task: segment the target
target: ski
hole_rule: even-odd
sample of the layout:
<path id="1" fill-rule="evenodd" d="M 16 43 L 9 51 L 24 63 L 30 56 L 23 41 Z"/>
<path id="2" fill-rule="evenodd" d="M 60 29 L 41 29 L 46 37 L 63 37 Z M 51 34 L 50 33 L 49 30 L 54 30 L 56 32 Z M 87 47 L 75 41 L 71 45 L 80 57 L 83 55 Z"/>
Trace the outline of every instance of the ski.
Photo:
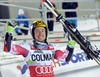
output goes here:
<path id="1" fill-rule="evenodd" d="M 74 25 L 65 20 L 63 16 L 61 15 L 57 9 L 58 8 L 55 8 L 49 0 L 42 0 L 43 3 L 45 7 L 51 11 L 55 16 L 58 22 L 59 20 L 61 22 L 63 27 L 65 27 L 68 32 L 73 40 L 74 40 L 79 44 L 81 49 L 87 54 L 87 58 L 90 59 L 94 59 L 100 66 L 100 55 L 99 57 L 100 53 L 100 50 L 96 49 L 98 48 L 95 49 L 88 40 L 85 39 L 80 33 L 77 28 L 74 27 Z"/>

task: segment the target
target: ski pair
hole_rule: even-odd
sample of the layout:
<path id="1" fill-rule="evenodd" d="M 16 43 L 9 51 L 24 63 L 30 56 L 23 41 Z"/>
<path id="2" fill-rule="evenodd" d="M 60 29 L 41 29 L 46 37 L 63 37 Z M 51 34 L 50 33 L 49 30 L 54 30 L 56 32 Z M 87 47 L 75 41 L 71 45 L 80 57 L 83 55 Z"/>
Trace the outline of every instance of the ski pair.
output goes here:
<path id="1" fill-rule="evenodd" d="M 59 20 L 62 24 L 64 28 L 65 27 L 68 32 L 73 40 L 74 40 L 79 44 L 81 49 L 87 54 L 87 58 L 90 59 L 94 59 L 100 66 L 100 55 L 99 57 L 100 53 L 100 50 L 95 49 L 88 40 L 85 39 L 75 27 L 74 24 L 72 24 L 65 20 L 63 16 L 58 12 L 57 8 L 55 8 L 49 0 L 42 0 L 43 4 L 54 14 L 58 22 Z"/>

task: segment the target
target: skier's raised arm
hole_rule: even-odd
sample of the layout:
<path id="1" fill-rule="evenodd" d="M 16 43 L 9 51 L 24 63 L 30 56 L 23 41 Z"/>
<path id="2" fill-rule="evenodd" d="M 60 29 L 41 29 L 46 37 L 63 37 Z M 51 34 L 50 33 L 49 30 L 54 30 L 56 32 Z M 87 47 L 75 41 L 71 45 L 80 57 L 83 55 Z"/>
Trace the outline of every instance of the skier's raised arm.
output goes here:
<path id="1" fill-rule="evenodd" d="M 5 52 L 9 52 L 11 48 L 11 44 L 13 37 L 12 35 L 15 28 L 17 24 L 16 21 L 12 20 L 8 21 L 7 20 L 6 27 L 6 32 L 4 42 L 4 50 Z"/>
<path id="2" fill-rule="evenodd" d="M 17 28 L 17 24 L 16 21 L 12 20 L 11 20 L 7 22 L 6 25 L 6 32 L 4 42 L 4 46 L 3 50 L 4 52 L 8 52 L 15 55 L 23 55 L 25 58 L 27 56 L 29 51 L 22 46 L 21 44 L 17 45 L 16 44 L 12 44 L 13 37 L 13 33 L 16 26 Z"/>
<path id="3" fill-rule="evenodd" d="M 61 15 L 57 9 L 58 8 L 55 8 L 49 0 L 42 0 L 43 3 L 47 8 L 48 9 L 54 14 L 57 19 L 57 21 L 60 21 L 65 29 L 66 29 L 72 38 L 74 40 L 79 44 L 81 49 L 84 51 L 87 56 L 88 59 L 94 59 L 100 66 L 100 55 L 99 57 L 100 53 L 99 50 L 95 50 L 89 41 L 84 38 L 80 33 L 76 27 L 75 29 L 75 26 L 71 23 L 65 20 L 63 16 Z"/>
<path id="4" fill-rule="evenodd" d="M 76 45 L 76 42 L 74 40 L 70 40 L 70 42 L 69 40 L 66 48 L 63 53 L 62 50 L 56 50 L 55 53 L 54 58 L 60 61 L 62 61 L 66 62 L 64 61 L 69 62 L 73 54 L 75 45 Z"/>

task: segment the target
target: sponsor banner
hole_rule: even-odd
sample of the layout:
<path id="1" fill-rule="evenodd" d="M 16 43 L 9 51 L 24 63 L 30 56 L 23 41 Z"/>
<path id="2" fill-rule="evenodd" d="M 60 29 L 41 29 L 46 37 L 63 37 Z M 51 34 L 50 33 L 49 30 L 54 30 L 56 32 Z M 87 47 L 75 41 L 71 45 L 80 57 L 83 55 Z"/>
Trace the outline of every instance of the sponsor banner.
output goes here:
<path id="1" fill-rule="evenodd" d="M 14 55 L 7 53 L 3 52 L 1 53 L 0 54 L 0 77 L 30 77 L 29 74 L 29 70 L 27 68 L 26 61 L 25 63 L 24 58 L 20 55 Z"/>
<path id="2" fill-rule="evenodd" d="M 11 64 L 7 64 L 0 66 L 1 76 L 0 77 L 30 77 L 29 72 L 29 70 L 24 67 L 26 67 L 28 66 L 24 63 L 26 62 L 21 61 L 23 62 L 19 62 Z"/>
<path id="3" fill-rule="evenodd" d="M 53 60 L 53 62 L 55 74 L 66 72 L 77 70 L 89 67 L 97 66 L 98 64 L 93 60 L 88 60 L 84 55 L 84 54 L 83 50 L 80 50 L 80 49 L 76 51 L 75 52 L 72 57 L 70 61 L 71 62 L 62 62 L 55 60 Z"/>
<path id="4" fill-rule="evenodd" d="M 97 66 L 98 64 L 93 60 L 89 60 L 83 55 L 83 51 L 80 49 L 78 49 L 73 52 L 75 52 L 72 57 L 69 63 L 67 62 L 62 62 L 55 60 L 53 60 L 54 71 L 56 75 L 57 74 L 67 72 L 81 69 L 89 67 Z M 25 62 L 24 63 L 24 59 L 20 59 L 23 57 L 18 58 L 17 56 L 16 58 L 14 57 L 15 58 L 9 57 L 8 59 L 8 56 L 6 60 L 6 57 L 3 61 L 3 58 L 0 65 L 0 69 L 1 75 L 0 73 L 1 76 L 0 77 L 29 77 L 29 70 Z"/>

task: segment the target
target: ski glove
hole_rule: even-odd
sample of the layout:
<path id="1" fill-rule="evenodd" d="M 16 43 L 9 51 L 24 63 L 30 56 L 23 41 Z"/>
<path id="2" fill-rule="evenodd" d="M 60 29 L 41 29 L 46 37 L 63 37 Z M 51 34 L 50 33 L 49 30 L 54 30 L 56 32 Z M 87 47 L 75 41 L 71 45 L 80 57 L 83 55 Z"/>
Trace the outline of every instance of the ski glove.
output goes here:
<path id="1" fill-rule="evenodd" d="M 16 21 L 12 20 L 11 20 L 7 22 L 6 27 L 6 32 L 11 33 L 12 34 L 17 24 Z"/>
<path id="2" fill-rule="evenodd" d="M 76 43 L 74 40 L 70 40 L 68 43 L 68 46 L 72 48 L 75 47 Z"/>

